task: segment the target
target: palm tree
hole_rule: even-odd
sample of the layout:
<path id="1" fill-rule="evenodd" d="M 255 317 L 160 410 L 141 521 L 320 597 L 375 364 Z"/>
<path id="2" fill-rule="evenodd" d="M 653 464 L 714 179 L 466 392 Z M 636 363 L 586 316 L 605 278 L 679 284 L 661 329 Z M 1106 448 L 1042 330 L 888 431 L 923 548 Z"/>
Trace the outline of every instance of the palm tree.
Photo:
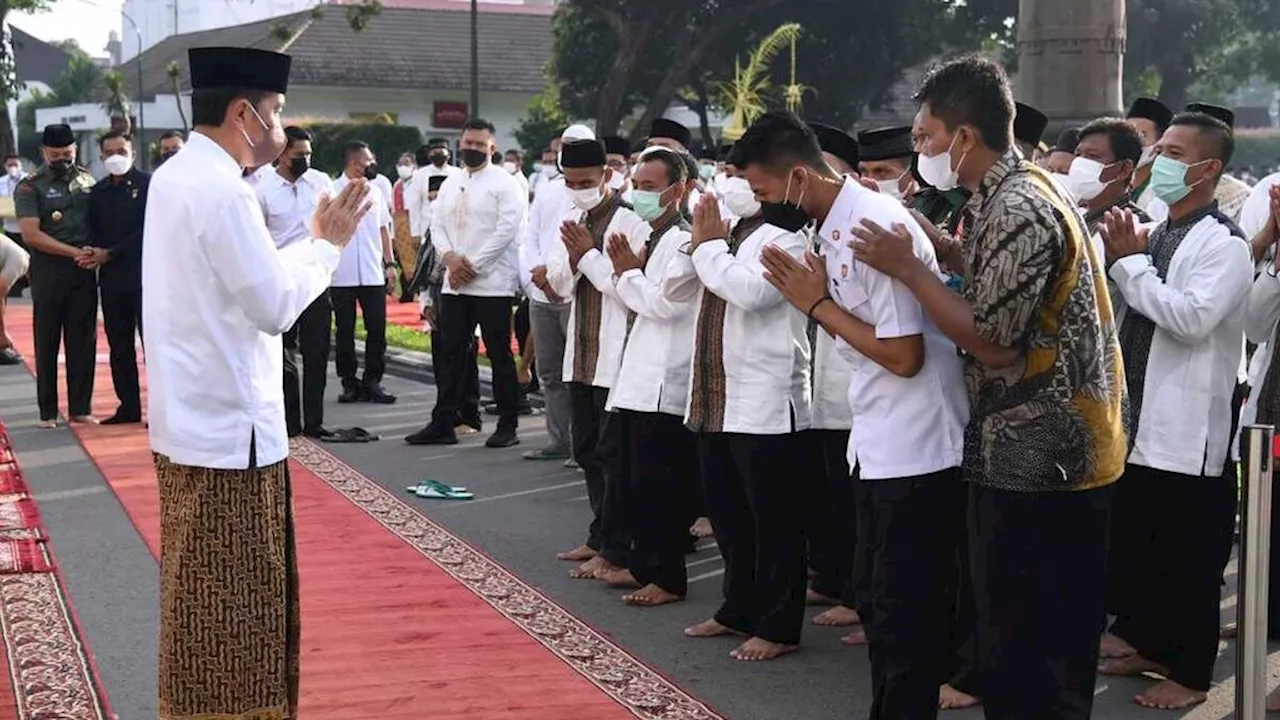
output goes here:
<path id="1" fill-rule="evenodd" d="M 115 70 L 109 70 L 102 77 L 102 82 L 105 93 L 105 98 L 101 104 L 104 110 L 111 119 L 111 127 L 128 133 L 131 125 L 131 103 L 123 75 Z"/>
<path id="2" fill-rule="evenodd" d="M 774 58 L 787 46 L 791 45 L 793 62 L 791 83 L 785 89 L 787 105 L 798 109 L 804 86 L 796 84 L 794 76 L 794 48 L 802 28 L 798 23 L 789 23 L 781 26 L 765 37 L 750 55 L 744 66 L 740 59 L 735 59 L 735 76 L 731 82 L 721 84 L 720 91 L 723 105 L 731 111 L 731 119 L 721 134 L 725 140 L 737 140 L 754 121 L 767 111 L 767 93 L 771 86 L 769 67 Z"/>
<path id="3" fill-rule="evenodd" d="M 166 67 L 166 73 L 172 84 L 177 110 L 182 123 L 182 129 L 185 137 L 188 128 L 184 108 L 183 110 L 181 87 L 181 70 L 178 61 L 170 61 Z"/>

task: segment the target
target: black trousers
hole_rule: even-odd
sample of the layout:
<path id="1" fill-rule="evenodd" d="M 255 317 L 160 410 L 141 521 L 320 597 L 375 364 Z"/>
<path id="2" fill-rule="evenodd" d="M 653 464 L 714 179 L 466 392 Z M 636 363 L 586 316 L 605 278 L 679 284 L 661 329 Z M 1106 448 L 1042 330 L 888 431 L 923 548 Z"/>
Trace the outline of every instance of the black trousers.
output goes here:
<path id="1" fill-rule="evenodd" d="M 142 334 L 142 289 L 119 289 L 103 287 L 100 294 L 104 329 L 109 346 L 110 367 L 114 391 L 120 403 L 118 412 L 123 415 L 141 416 L 140 389 L 135 337 Z"/>
<path id="2" fill-rule="evenodd" d="M 654 584 L 675 595 L 687 595 L 687 572 L 684 557 L 689 544 L 689 510 L 693 487 L 699 482 L 696 449 L 696 436 L 685 427 L 682 417 L 660 413 L 648 413 L 620 410 L 615 414 L 620 425 L 618 473 L 626 493 L 623 507 L 632 539 L 629 567 L 640 585 Z"/>
<path id="3" fill-rule="evenodd" d="M 795 477 L 794 461 L 803 448 L 799 435 L 754 435 L 723 433 L 697 435 L 699 463 L 705 498 L 725 567 L 723 586 L 724 600 L 714 619 L 725 626 L 748 635 L 783 644 L 799 643 L 804 613 L 806 570 L 803 497 L 808 490 L 804 479 Z"/>
<path id="4" fill-rule="evenodd" d="M 83 416 L 91 414 L 96 352 L 98 297 L 96 277 L 92 272 L 75 271 L 50 275 L 42 273 L 32 273 L 32 296 L 37 396 L 41 420 L 55 420 L 58 415 L 58 358 L 60 346 L 65 342 L 65 362 L 68 396 L 68 408 L 70 416 Z"/>
<path id="5" fill-rule="evenodd" d="M 335 352 L 336 371 L 345 388 L 370 387 L 381 383 L 385 370 L 386 340 L 386 289 L 384 285 L 350 287 L 331 287 L 330 292 L 336 333 Z M 357 302 L 359 306 L 366 332 L 365 349 L 365 371 L 362 379 L 357 378 L 359 365 L 355 352 L 355 323 Z"/>
<path id="6" fill-rule="evenodd" d="M 968 514 L 970 559 L 977 611 L 982 697 L 987 720 L 1088 720 L 1093 705 L 1103 608 L 1105 564 L 1114 486 L 1076 492 L 1028 493 L 970 486 Z"/>
<path id="7" fill-rule="evenodd" d="M 1193 690 L 1209 690 L 1220 634 L 1220 588 L 1224 570 L 1230 558 L 1237 501 L 1234 473 L 1217 478 L 1183 475 L 1129 464 L 1117 487 L 1113 545 L 1120 556 L 1126 558 L 1131 584 L 1111 631 L 1134 646 L 1141 656 L 1169 668 L 1169 679 Z"/>
<path id="8" fill-rule="evenodd" d="M 447 427 L 451 428 L 463 423 L 472 423 L 479 428 L 482 422 L 480 412 L 480 391 L 478 367 L 478 348 L 476 343 L 472 342 L 460 369 L 462 374 L 463 396 L 457 411 L 453 424 Z M 433 330 L 430 335 L 432 345 L 431 350 L 433 377 L 439 377 L 440 369 L 443 365 L 440 348 L 441 344 L 438 330 Z"/>
<path id="9" fill-rule="evenodd" d="M 955 562 L 947 583 L 947 591 L 952 600 L 949 616 L 948 644 L 949 654 L 943 668 L 942 682 L 961 692 L 977 697 L 982 697 L 979 666 L 979 650 L 977 632 L 977 611 L 971 569 L 968 533 L 963 526 L 959 530 L 953 551 Z"/>
<path id="10" fill-rule="evenodd" d="M 967 496 L 958 467 L 917 477 L 898 479 L 864 480 L 856 485 L 858 516 L 857 520 L 859 552 L 865 553 L 868 574 L 867 593 L 858 603 L 869 642 L 873 694 L 870 719 L 936 719 L 939 680 L 947 655 L 946 627 L 953 599 L 947 584 L 938 580 L 954 575 L 956 541 L 964 527 Z"/>
<path id="11" fill-rule="evenodd" d="M 514 429 L 518 424 L 518 404 L 519 392 L 514 360 L 509 349 L 512 330 L 512 297 L 485 297 L 443 294 L 437 309 L 439 326 L 436 336 L 438 348 L 435 377 L 438 393 L 432 421 L 439 429 L 452 428 L 466 399 L 469 374 L 478 371 L 465 367 L 473 356 L 475 328 L 479 326 L 491 366 L 495 399 L 499 408 L 499 429 Z"/>
<path id="12" fill-rule="evenodd" d="M 584 474 L 593 518 L 588 530 L 586 546 L 601 552 L 607 545 L 616 558 L 618 549 L 625 546 L 625 541 L 615 537 L 606 542 L 604 518 L 608 476 L 612 470 L 616 475 L 620 429 L 616 418 L 604 410 L 609 389 L 572 382 L 568 384 L 571 402 L 573 431 L 572 435 L 573 455 Z M 616 532 L 622 526 L 615 522 L 611 529 Z M 615 493 L 615 503 L 622 499 Z"/>
<path id="13" fill-rule="evenodd" d="M 303 311 L 298 320 L 283 336 L 285 358 L 284 367 L 284 394 L 287 427 L 292 434 L 302 430 L 320 430 L 324 425 L 324 401 L 331 341 L 331 327 L 332 309 L 329 291 L 325 291 Z M 298 388 L 301 381 L 301 394 Z"/>
<path id="14" fill-rule="evenodd" d="M 857 597 L 854 591 L 854 571 L 858 539 L 855 494 L 856 479 L 851 472 L 847 460 L 849 430 L 807 430 L 800 434 L 805 447 L 803 457 L 813 465 L 806 471 L 815 479 L 809 497 L 811 502 L 806 514 L 806 530 L 809 566 L 815 573 L 808 586 L 825 597 L 839 599 L 845 607 L 856 608 Z"/>

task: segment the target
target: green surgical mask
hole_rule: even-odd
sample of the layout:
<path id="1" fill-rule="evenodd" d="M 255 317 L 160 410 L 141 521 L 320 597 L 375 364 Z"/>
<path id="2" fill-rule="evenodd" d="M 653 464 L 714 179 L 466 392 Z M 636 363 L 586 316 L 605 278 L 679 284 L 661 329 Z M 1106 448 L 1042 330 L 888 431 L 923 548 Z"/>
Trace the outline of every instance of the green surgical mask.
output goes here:
<path id="1" fill-rule="evenodd" d="M 699 166 L 699 175 L 704 180 L 711 180 L 716 174 L 716 165 L 704 164 Z"/>
<path id="2" fill-rule="evenodd" d="M 665 211 L 665 207 L 662 203 L 661 196 L 666 190 L 660 191 L 637 190 L 632 191 L 632 206 L 637 215 L 646 222 L 650 222 L 662 216 Z"/>
<path id="3" fill-rule="evenodd" d="M 1178 161 L 1163 155 L 1158 155 L 1152 165 L 1151 179 L 1149 186 L 1155 196 L 1167 205 L 1171 206 L 1187 197 L 1191 192 L 1194 185 L 1198 185 L 1200 180 L 1190 186 L 1186 184 L 1185 178 L 1187 172 L 1190 168 L 1210 161 L 1204 161 L 1191 165 Z"/>

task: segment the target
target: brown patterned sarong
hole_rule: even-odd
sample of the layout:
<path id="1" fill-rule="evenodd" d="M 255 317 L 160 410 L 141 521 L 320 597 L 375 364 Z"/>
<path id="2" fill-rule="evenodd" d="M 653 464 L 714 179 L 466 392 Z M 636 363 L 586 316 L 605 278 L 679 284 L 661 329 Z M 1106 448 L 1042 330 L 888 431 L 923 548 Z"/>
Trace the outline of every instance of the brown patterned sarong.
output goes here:
<path id="1" fill-rule="evenodd" d="M 574 319 L 574 335 L 573 382 L 590 385 L 594 383 L 599 351 L 600 329 L 603 307 L 603 296 L 586 277 L 580 277 L 576 285 L 573 305 Z M 593 218 L 590 212 L 585 219 L 585 224 L 593 239 L 595 248 L 604 253 L 605 234 L 618 208 L 622 205 L 620 195 L 615 192 L 604 200 Z"/>
<path id="2" fill-rule="evenodd" d="M 398 211 L 393 214 L 394 237 L 393 241 L 394 251 L 404 273 L 412 273 L 417 266 L 417 257 L 420 241 L 412 236 L 409 215 L 408 211 Z"/>
<path id="3" fill-rule="evenodd" d="M 280 720 L 297 717 L 300 620 L 288 461 L 250 470 L 218 470 L 178 465 L 158 454 L 154 456 L 161 501 L 161 551 L 159 669 L 159 716 L 165 720 Z"/>
<path id="4" fill-rule="evenodd" d="M 723 431 L 724 413 L 726 401 L 726 381 L 723 352 L 724 348 L 724 324 L 727 307 L 726 301 L 708 290 L 704 290 L 695 332 L 695 350 L 691 383 L 691 402 L 687 425 L 691 431 L 706 433 L 718 433 Z M 744 240 L 765 223 L 760 216 L 739 221 L 733 229 L 728 242 L 730 254 L 735 255 Z"/>

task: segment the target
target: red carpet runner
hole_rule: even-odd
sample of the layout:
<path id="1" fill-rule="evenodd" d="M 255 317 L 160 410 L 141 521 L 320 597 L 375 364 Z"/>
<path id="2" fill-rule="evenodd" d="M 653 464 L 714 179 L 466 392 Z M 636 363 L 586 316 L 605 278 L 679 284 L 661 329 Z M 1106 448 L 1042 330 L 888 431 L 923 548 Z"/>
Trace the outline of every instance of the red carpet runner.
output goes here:
<path id="1" fill-rule="evenodd" d="M 362 718 L 431 720 L 610 720 L 633 717 L 667 720 L 717 720 L 718 716 L 514 576 L 348 466 L 309 442 L 295 443 L 293 467 L 303 617 L 301 717 L 309 720 Z M 159 551 L 158 495 L 145 430 L 139 427 L 76 427 L 76 432 L 152 550 Z M 30 307 L 10 305 L 7 325 L 29 363 L 33 357 Z M 94 411 L 104 418 L 116 409 L 101 333 Z"/>

